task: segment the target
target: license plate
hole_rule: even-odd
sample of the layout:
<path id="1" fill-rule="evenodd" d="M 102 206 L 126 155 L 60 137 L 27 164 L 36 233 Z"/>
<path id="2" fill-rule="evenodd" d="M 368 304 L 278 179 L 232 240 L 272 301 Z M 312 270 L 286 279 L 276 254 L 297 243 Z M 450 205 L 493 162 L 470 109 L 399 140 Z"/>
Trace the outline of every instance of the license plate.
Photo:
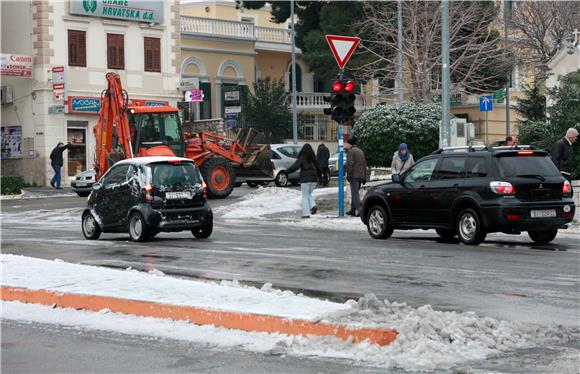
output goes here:
<path id="1" fill-rule="evenodd" d="M 184 192 L 166 192 L 166 199 L 190 199 L 191 197 L 191 192 L 187 191 L 182 191 Z"/>
<path id="2" fill-rule="evenodd" d="M 82 187 L 87 185 L 87 182 L 76 182 L 77 187 Z"/>
<path id="3" fill-rule="evenodd" d="M 556 211 L 555 209 L 546 209 L 542 210 L 531 210 L 531 218 L 540 218 L 555 217 L 557 216 Z"/>

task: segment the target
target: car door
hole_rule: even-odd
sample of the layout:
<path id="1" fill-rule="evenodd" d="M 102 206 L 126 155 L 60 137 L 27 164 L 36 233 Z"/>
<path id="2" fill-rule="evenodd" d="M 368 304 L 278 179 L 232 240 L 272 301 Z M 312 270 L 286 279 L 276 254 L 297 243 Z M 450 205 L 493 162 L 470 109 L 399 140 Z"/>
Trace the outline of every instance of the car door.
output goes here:
<path id="1" fill-rule="evenodd" d="M 97 203 L 96 208 L 104 226 L 109 227 L 113 227 L 121 225 L 121 212 L 119 211 L 122 205 L 119 199 L 122 199 L 122 185 L 126 180 L 127 173 L 129 169 L 130 164 L 120 164 L 112 167 L 106 175 L 102 178 L 100 194 L 101 198 Z"/>
<path id="2" fill-rule="evenodd" d="M 397 222 L 415 224 L 424 222 L 423 216 L 429 200 L 428 189 L 429 183 L 438 161 L 438 158 L 430 158 L 418 162 L 401 177 L 401 184 L 402 188 L 391 193 L 389 197 L 389 202 L 392 214 Z"/>
<path id="3" fill-rule="evenodd" d="M 447 226 L 450 222 L 452 205 L 455 200 L 461 193 L 464 187 L 465 179 L 465 173 L 466 155 L 453 155 L 451 156 L 444 156 L 438 166 L 428 187 L 429 199 L 425 209 L 425 220 L 432 225 L 442 225 Z"/>

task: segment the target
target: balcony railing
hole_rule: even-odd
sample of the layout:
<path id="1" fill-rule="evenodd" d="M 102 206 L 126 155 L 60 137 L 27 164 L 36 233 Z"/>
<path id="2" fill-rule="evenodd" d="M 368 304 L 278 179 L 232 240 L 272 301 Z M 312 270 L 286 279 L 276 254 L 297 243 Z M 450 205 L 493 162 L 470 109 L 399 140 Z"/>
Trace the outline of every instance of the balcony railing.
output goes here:
<path id="1" fill-rule="evenodd" d="M 297 93 L 297 109 L 320 109 L 329 108 L 330 104 L 322 99 L 326 96 L 331 95 L 327 93 Z M 355 108 L 360 112 L 366 108 L 366 101 L 364 96 L 357 95 L 355 102 Z"/>
<path id="2" fill-rule="evenodd" d="M 290 30 L 276 28 L 262 27 L 258 27 L 253 24 L 245 22 L 186 16 L 181 16 L 181 32 L 186 33 L 209 35 L 215 36 L 240 38 L 265 42 L 282 43 L 288 44 L 291 42 L 290 35 Z"/>

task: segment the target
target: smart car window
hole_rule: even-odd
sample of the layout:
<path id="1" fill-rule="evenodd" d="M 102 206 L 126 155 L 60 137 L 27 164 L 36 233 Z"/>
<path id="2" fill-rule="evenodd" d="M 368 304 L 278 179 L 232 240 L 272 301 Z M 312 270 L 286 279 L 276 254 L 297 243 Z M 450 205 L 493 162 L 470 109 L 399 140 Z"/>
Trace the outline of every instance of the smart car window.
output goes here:
<path id="1" fill-rule="evenodd" d="M 527 155 L 523 156 L 508 156 L 498 157 L 497 160 L 500 177 L 514 177 L 520 175 L 540 175 L 544 177 L 558 176 L 561 175 L 549 157 L 545 156 L 532 156 Z"/>
<path id="2" fill-rule="evenodd" d="M 115 186 L 119 185 L 125 181 L 129 169 L 129 165 L 123 164 L 125 165 L 114 166 L 110 171 L 103 179 L 102 184 L 104 188 L 111 188 Z"/>
<path id="3" fill-rule="evenodd" d="M 201 183 L 201 179 L 197 170 L 193 164 L 185 162 L 187 163 L 180 163 L 176 164 L 172 163 L 160 163 L 151 165 L 153 185 L 159 188 L 166 188 L 178 186 L 189 186 Z"/>
<path id="4" fill-rule="evenodd" d="M 465 156 L 460 156 L 458 157 L 445 157 L 442 161 L 438 170 L 434 178 L 440 180 L 449 179 L 455 179 L 464 177 L 465 169 Z"/>
<path id="5" fill-rule="evenodd" d="M 466 174 L 466 178 L 470 178 L 487 177 L 487 169 L 485 159 L 482 157 L 468 157 L 467 161 Z"/>
<path id="6" fill-rule="evenodd" d="M 404 178 L 404 182 L 411 183 L 419 181 L 423 182 L 424 181 L 430 181 L 434 169 L 437 163 L 438 159 L 430 159 L 426 160 L 416 163 L 409 172 L 405 174 Z"/>

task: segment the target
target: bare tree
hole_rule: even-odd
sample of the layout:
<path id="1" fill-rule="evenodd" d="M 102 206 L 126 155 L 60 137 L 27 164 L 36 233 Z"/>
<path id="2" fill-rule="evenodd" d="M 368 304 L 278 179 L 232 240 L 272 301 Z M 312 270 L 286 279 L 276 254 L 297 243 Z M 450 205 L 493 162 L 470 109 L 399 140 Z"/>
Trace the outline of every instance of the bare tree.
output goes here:
<path id="1" fill-rule="evenodd" d="M 450 26 L 450 69 L 453 93 L 474 93 L 494 91 L 503 85 L 512 62 L 505 58 L 504 50 L 499 48 L 500 34 L 491 26 L 497 18 L 498 10 L 492 2 L 450 1 L 449 13 Z M 441 15 L 440 2 L 424 0 L 403 1 L 403 60 L 404 88 L 408 96 L 420 100 L 429 100 L 438 93 L 440 85 L 441 59 Z M 365 18 L 356 25 L 364 36 L 362 43 L 363 53 L 368 55 L 370 62 L 360 67 L 359 72 L 368 77 L 388 77 L 392 78 L 396 77 L 397 29 L 396 2 L 366 2 L 364 6 Z"/>
<path id="2" fill-rule="evenodd" d="M 531 63 L 536 69 L 545 70 L 548 61 L 572 35 L 573 30 L 580 28 L 580 3 L 576 1 L 531 1 L 513 1 L 511 8 L 506 9 L 511 31 L 509 35 L 510 41 L 518 50 L 518 59 L 524 63 Z"/>

